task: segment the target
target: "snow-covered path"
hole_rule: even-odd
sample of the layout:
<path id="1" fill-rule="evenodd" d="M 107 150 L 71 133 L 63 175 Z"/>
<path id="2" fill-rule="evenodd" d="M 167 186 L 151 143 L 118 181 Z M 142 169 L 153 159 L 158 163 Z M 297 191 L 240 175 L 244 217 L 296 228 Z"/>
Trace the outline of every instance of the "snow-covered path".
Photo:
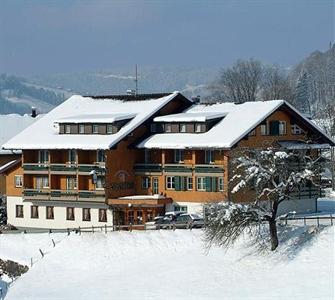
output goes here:
<path id="1" fill-rule="evenodd" d="M 225 253 L 224 249 L 212 248 L 207 255 L 203 246 L 201 230 L 185 231 L 187 230 L 142 232 L 115 232 L 106 234 L 100 233 L 78 235 L 72 234 L 68 237 L 64 235 L 33 234 L 23 235 L 0 235 L 0 257 L 16 259 L 22 262 L 26 261 L 25 257 L 36 255 L 39 247 L 46 247 L 50 249 L 48 254 L 12 285 L 5 300 L 20 299 L 172 299 L 294 299 L 319 299 L 325 300 L 334 298 L 334 227 L 327 227 L 318 235 L 306 233 L 307 228 L 287 227 L 284 234 L 290 238 L 281 245 L 276 253 L 260 255 L 243 241 Z M 62 241 L 54 248 L 49 248 L 52 237 Z M 14 244 L 16 249 L 12 251 Z"/>

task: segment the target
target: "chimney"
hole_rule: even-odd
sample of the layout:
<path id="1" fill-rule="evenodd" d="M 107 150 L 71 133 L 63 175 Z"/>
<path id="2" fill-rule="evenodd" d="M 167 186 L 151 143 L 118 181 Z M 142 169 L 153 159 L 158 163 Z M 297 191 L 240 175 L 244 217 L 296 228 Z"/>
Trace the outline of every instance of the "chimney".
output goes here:
<path id="1" fill-rule="evenodd" d="M 35 107 L 32 107 L 31 110 L 31 117 L 34 118 L 37 116 L 37 111 Z"/>
<path id="2" fill-rule="evenodd" d="M 200 95 L 195 96 L 191 97 L 191 99 L 195 104 L 199 104 L 200 102 Z"/>

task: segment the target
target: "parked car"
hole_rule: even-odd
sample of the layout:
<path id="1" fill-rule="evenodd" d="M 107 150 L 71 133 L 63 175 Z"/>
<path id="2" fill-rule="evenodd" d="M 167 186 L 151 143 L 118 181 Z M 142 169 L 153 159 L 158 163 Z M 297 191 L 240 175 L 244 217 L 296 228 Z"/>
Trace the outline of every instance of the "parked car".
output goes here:
<path id="1" fill-rule="evenodd" d="M 199 215 L 195 214 L 184 213 L 184 214 L 179 215 L 174 222 L 176 228 L 189 228 L 191 225 L 192 227 L 193 228 L 202 228 L 204 225 L 204 220 Z"/>
<path id="2" fill-rule="evenodd" d="M 178 216 L 183 215 L 181 214 L 185 214 L 185 212 L 181 211 L 172 211 L 170 212 L 166 212 L 164 217 L 168 219 L 170 219 L 171 222 L 176 220 Z"/>
<path id="3" fill-rule="evenodd" d="M 167 228 L 170 223 L 171 222 L 169 218 L 167 218 L 164 216 L 156 216 L 153 221 L 145 223 L 145 228 L 148 230 L 154 230 L 163 229 L 167 229 Z"/>

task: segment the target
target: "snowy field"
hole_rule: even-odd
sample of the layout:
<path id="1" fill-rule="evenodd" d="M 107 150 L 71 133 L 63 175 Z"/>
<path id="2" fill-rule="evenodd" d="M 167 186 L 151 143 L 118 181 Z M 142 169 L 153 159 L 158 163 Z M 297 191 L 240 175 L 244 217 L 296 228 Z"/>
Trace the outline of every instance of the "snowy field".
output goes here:
<path id="1" fill-rule="evenodd" d="M 275 253 L 259 253 L 248 241 L 247 237 L 227 252 L 219 248 L 212 248 L 207 254 L 204 248 L 201 230 L 187 230 L 140 232 L 87 233 L 80 235 L 72 233 L 69 237 L 65 234 L 5 234 L 0 236 L 0 258 L 9 258 L 29 265 L 32 256 L 34 264 L 30 270 L 11 285 L 5 297 L 6 300 L 21 299 L 202 299 L 268 299 L 318 299 L 323 300 L 334 299 L 334 227 L 320 227 L 319 232 L 315 232 L 315 227 L 302 227 L 288 226 L 281 228 L 281 245 Z M 47 253 L 42 260 L 38 248 Z M 51 238 L 58 242 L 53 249 Z"/>

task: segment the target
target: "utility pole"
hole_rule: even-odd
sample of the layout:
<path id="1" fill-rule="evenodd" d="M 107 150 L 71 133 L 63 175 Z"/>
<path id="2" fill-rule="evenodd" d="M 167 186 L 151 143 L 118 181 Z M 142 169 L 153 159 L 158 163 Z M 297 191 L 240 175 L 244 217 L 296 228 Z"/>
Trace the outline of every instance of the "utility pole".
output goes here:
<path id="1" fill-rule="evenodd" d="M 139 94 L 138 93 L 138 78 L 137 67 L 137 63 L 135 66 L 135 95 Z"/>

